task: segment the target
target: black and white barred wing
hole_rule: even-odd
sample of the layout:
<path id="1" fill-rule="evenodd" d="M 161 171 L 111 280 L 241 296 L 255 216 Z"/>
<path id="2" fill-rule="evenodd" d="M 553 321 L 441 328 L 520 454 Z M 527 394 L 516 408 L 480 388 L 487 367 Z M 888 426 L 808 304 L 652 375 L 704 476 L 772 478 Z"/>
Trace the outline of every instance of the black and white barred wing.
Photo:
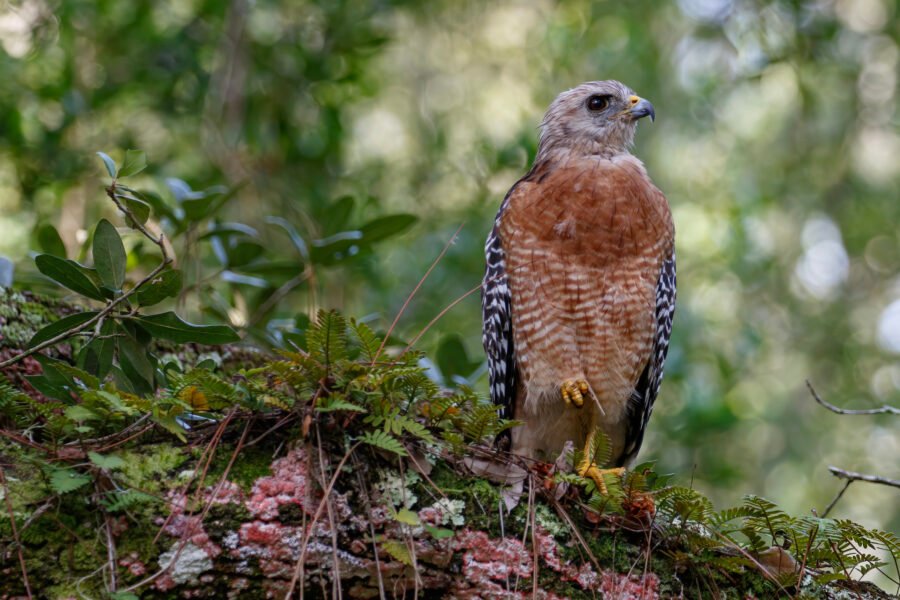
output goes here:
<path id="1" fill-rule="evenodd" d="M 671 333 L 676 301 L 676 269 L 674 249 L 663 263 L 659 276 L 656 293 L 656 327 L 652 352 L 632 395 L 629 410 L 628 430 L 625 448 L 619 464 L 629 463 L 637 454 L 642 444 L 644 433 L 662 382 Z"/>
<path id="2" fill-rule="evenodd" d="M 487 356 L 490 386 L 491 401 L 502 408 L 502 418 L 512 419 L 516 389 L 516 376 L 515 357 L 511 321 L 511 300 L 505 264 L 505 257 L 496 225 L 488 237 L 485 245 L 486 269 L 482 287 L 483 345 Z"/>

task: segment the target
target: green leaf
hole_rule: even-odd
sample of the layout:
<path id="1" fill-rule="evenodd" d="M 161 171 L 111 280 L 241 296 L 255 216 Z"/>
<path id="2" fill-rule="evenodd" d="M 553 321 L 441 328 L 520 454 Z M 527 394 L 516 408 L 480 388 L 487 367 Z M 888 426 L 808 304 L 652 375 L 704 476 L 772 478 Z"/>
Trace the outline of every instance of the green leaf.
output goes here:
<path id="1" fill-rule="evenodd" d="M 58 361 L 53 365 L 57 372 L 68 378 L 73 388 L 77 390 L 91 389 L 95 389 L 99 388 L 100 383 L 97 378 L 79 368 L 62 361 Z"/>
<path id="2" fill-rule="evenodd" d="M 67 254 L 65 246 L 56 228 L 52 225 L 48 224 L 44 224 L 39 227 L 37 231 L 37 239 L 38 245 L 43 252 L 49 254 L 63 258 L 66 258 Z"/>
<path id="3" fill-rule="evenodd" d="M 363 235 L 363 240 L 368 243 L 372 243 L 378 241 L 397 235 L 412 226 L 419 219 L 415 215 L 407 214 L 396 214 L 375 219 L 364 225 L 359 229 Z"/>
<path id="4" fill-rule="evenodd" d="M 352 196 L 343 196 L 332 203 L 326 210 L 321 219 L 322 230 L 329 235 L 345 229 L 348 223 L 354 207 L 355 201 Z"/>
<path id="5" fill-rule="evenodd" d="M 88 475 L 79 472 L 73 469 L 55 469 L 52 473 L 50 479 L 51 487 L 56 494 L 64 494 L 76 490 L 91 482 L 92 478 Z"/>
<path id="6" fill-rule="evenodd" d="M 114 455 L 102 455 L 92 451 L 88 452 L 88 456 L 92 463 L 102 469 L 109 470 L 113 470 L 121 468 L 125 466 L 125 462 L 121 457 Z"/>
<path id="7" fill-rule="evenodd" d="M 110 177 L 116 178 L 117 171 L 117 167 L 115 163 L 106 153 L 102 152 L 96 152 L 103 162 Z"/>
<path id="8" fill-rule="evenodd" d="M 265 219 L 267 223 L 279 226 L 287 233 L 299 254 L 304 261 L 308 261 L 310 257 L 308 246 L 303 238 L 292 223 L 281 217 L 270 216 Z"/>
<path id="9" fill-rule="evenodd" d="M 128 190 L 141 200 L 151 206 L 154 212 L 158 215 L 169 219 L 175 223 L 181 223 L 175 210 L 157 193 L 149 190 L 135 190 L 122 186 L 118 186 Z"/>
<path id="10" fill-rule="evenodd" d="M 140 150 L 127 150 L 124 163 L 118 174 L 120 178 L 132 176 L 144 170 L 147 166 L 145 153 Z"/>
<path id="11" fill-rule="evenodd" d="M 139 600 L 139 596 L 135 594 L 130 592 L 121 591 L 118 591 L 110 593 L 110 600 Z"/>
<path id="12" fill-rule="evenodd" d="M 93 339 L 83 348 L 78 357 L 78 363 L 81 368 L 102 380 L 109 372 L 112 365 L 115 348 L 115 340 L 114 335 L 119 332 L 117 324 L 111 320 L 105 320 L 100 331 L 101 337 Z"/>
<path id="13" fill-rule="evenodd" d="M 70 420 L 79 422 L 99 419 L 100 415 L 81 405 L 74 405 L 66 408 L 64 414 Z"/>
<path id="14" fill-rule="evenodd" d="M 64 259 L 48 254 L 40 254 L 35 259 L 35 264 L 41 273 L 67 288 L 86 297 L 101 301 L 106 300 L 95 283 L 82 271 L 83 267 L 74 261 Z"/>
<path id="15" fill-rule="evenodd" d="M 385 540 L 382 544 L 382 548 L 395 559 L 408 566 L 412 566 L 412 559 L 408 548 L 404 543 L 394 540 Z"/>
<path id="16" fill-rule="evenodd" d="M 150 204 L 133 196 L 124 194 L 117 194 L 117 196 L 123 203 L 131 215 L 126 215 L 126 219 L 130 227 L 135 228 L 134 224 L 131 217 L 141 225 L 145 224 L 149 218 L 152 211 Z"/>
<path id="17" fill-rule="evenodd" d="M 434 539 L 439 540 L 448 538 L 453 536 L 454 532 L 450 529 L 440 528 L 428 525 L 424 525 L 424 528 Z"/>
<path id="18" fill-rule="evenodd" d="M 138 290 L 136 295 L 139 306 L 151 306 L 160 302 L 166 298 L 171 297 L 176 297 L 181 290 L 183 283 L 183 277 L 181 272 L 175 269 L 164 271 L 161 273 Z"/>
<path id="19" fill-rule="evenodd" d="M 88 321 L 97 315 L 99 311 L 87 311 L 73 314 L 62 318 L 48 325 L 36 332 L 29 342 L 27 347 L 31 348 L 62 333 L 80 325 Z"/>
<path id="20" fill-rule="evenodd" d="M 418 514 L 408 509 L 403 508 L 394 515 L 394 520 L 407 525 L 413 526 L 417 526 L 421 524 Z"/>
<path id="21" fill-rule="evenodd" d="M 148 316 L 137 317 L 137 322 L 156 338 L 162 338 L 178 343 L 198 343 L 214 345 L 238 342 L 240 338 L 230 327 L 222 325 L 208 326 L 191 324 L 184 321 L 173 312 L 169 312 Z"/>
<path id="22" fill-rule="evenodd" d="M 143 395 L 152 393 L 154 388 L 154 367 L 148 355 L 148 348 L 130 336 L 124 336 L 117 339 L 119 363 L 123 371 L 138 393 Z"/>
<path id="23" fill-rule="evenodd" d="M 114 290 L 120 290 L 125 280 L 127 258 L 124 246 L 116 229 L 107 219 L 101 219 L 96 228 L 93 240 L 93 253 L 95 265 L 102 282 L 106 286 Z"/>

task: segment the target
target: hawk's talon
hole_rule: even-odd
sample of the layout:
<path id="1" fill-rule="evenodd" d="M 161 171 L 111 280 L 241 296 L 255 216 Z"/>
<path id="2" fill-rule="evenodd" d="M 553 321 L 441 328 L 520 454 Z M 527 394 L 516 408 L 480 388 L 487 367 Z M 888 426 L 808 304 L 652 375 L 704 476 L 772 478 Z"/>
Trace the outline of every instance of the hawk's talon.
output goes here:
<path id="1" fill-rule="evenodd" d="M 589 386 L 587 382 L 583 380 L 567 380 L 561 384 L 561 394 L 566 405 L 573 405 L 578 408 L 583 407 L 585 397 L 589 392 Z"/>
<path id="2" fill-rule="evenodd" d="M 604 474 L 611 474 L 621 477 L 625 472 L 625 468 L 623 467 L 601 469 L 586 456 L 578 466 L 577 471 L 580 476 L 584 477 L 588 477 L 594 481 L 599 491 L 603 495 L 608 495 L 608 489 L 603 477 Z"/>

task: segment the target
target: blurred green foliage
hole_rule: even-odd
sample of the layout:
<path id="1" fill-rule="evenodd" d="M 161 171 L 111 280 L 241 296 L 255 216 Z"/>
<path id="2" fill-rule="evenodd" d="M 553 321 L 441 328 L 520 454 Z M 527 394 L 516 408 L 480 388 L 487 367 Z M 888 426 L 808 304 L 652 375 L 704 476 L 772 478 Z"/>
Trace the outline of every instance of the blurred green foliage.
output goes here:
<path id="1" fill-rule="evenodd" d="M 808 377 L 832 403 L 859 408 L 900 401 L 900 234 L 900 137 L 897 130 L 898 8 L 891 0 L 776 1 L 704 0 L 609 2 L 361 2 L 17 0 L 0 7 L 0 253 L 17 261 L 16 286 L 43 286 L 25 250 L 60 246 L 44 225 L 55 225 L 70 256 L 76 257 L 98 217 L 111 215 L 94 150 L 145 149 L 151 166 L 133 179 L 171 203 L 196 193 L 232 195 L 212 216 L 156 225 L 185 231 L 184 243 L 174 250 L 187 287 L 209 284 L 204 295 L 180 308 L 188 319 L 208 311 L 236 326 L 260 325 L 257 341 L 284 345 L 318 307 L 339 307 L 384 329 L 461 222 L 464 229 L 401 317 L 395 335 L 410 340 L 449 303 L 479 284 L 483 266 L 482 244 L 500 200 L 533 158 L 542 111 L 558 92 L 587 79 L 618 78 L 655 103 L 659 120 L 639 129 L 635 151 L 674 207 L 679 263 L 679 303 L 667 374 L 642 455 L 725 504 L 750 491 L 776 499 L 793 513 L 824 507 L 840 486 L 824 469 L 830 464 L 897 477 L 900 437 L 890 417 L 840 417 L 815 406 L 802 384 Z M 438 358 L 447 382 L 476 379 L 484 393 L 478 297 L 475 293 L 444 315 L 418 344 Z M 297 239 L 326 246 L 386 215 L 418 215 L 416 227 L 376 248 L 304 261 Z M 869 526 L 900 530 L 900 508 L 895 490 L 856 484 L 836 511 Z M 255 323 L 253 310 L 310 264 L 314 267 Z M 280 274 L 240 272 L 262 254 Z M 139 243 L 125 237 L 132 268 L 145 261 Z M 438 351 L 442 340 L 468 354 Z"/>

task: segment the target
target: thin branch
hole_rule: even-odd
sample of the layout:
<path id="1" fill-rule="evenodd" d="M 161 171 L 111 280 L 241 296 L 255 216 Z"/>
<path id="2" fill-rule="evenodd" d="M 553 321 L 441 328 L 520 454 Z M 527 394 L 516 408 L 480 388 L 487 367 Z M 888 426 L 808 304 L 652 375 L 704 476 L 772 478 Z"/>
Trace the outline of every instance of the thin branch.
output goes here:
<path id="1" fill-rule="evenodd" d="M 851 481 L 862 481 L 894 487 L 900 488 L 900 480 L 891 479 L 879 476 L 866 474 L 844 470 L 834 466 L 829 466 L 828 469 L 834 476 Z"/>
<path id="2" fill-rule="evenodd" d="M 828 505 L 823 512 L 822 518 L 827 518 L 828 515 L 842 497 L 846 491 L 849 486 L 853 483 L 854 479 L 848 479 L 844 485 L 841 489 Z"/>
<path id="3" fill-rule="evenodd" d="M 413 298 L 429 276 L 438 263 L 439 263 L 458 236 L 465 223 L 462 223 L 444 246 L 442 250 L 419 281 L 407 298 L 395 317 L 383 339 L 381 344 L 372 361 L 370 366 L 374 366 L 384 349 L 399 320 Z"/>
<path id="4" fill-rule="evenodd" d="M 887 414 L 900 415 L 900 409 L 889 405 L 884 405 L 880 407 L 871 409 L 844 409 L 836 406 L 822 399 L 817 393 L 810 382 L 807 379 L 806 384 L 816 402 L 825 408 L 837 414 L 846 415 L 868 415 Z"/>
<path id="5" fill-rule="evenodd" d="M 480 283 L 459 297 L 449 304 L 432 319 L 409 343 L 403 352 L 404 354 L 409 351 L 428 330 L 440 319 L 448 312 L 458 304 L 465 299 L 481 289 L 483 284 Z"/>

